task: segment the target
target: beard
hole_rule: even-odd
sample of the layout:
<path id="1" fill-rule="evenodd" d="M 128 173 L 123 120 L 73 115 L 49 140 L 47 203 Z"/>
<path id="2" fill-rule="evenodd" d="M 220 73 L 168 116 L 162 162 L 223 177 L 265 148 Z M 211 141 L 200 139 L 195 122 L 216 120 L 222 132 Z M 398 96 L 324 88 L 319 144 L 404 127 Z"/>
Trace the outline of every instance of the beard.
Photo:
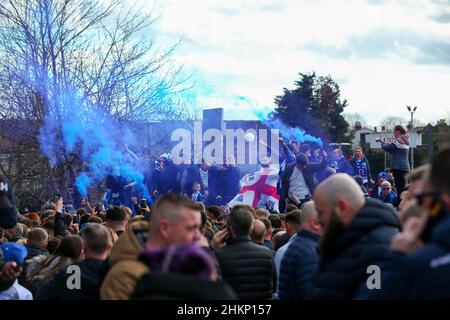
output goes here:
<path id="1" fill-rule="evenodd" d="M 328 226 L 326 228 L 320 244 L 321 251 L 327 251 L 345 232 L 347 227 L 341 219 L 333 209 Z"/>

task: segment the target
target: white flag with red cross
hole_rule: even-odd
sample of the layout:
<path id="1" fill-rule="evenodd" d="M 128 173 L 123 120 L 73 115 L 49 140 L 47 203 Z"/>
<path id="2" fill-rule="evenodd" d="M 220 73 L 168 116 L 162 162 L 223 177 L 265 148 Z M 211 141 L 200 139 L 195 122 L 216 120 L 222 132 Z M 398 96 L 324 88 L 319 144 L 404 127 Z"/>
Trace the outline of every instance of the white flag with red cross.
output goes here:
<path id="1" fill-rule="evenodd" d="M 241 190 L 239 192 L 228 204 L 229 208 L 239 204 L 245 204 L 253 207 L 266 209 L 270 212 L 275 210 L 278 211 L 278 205 L 280 197 L 277 193 L 278 169 L 271 167 L 269 168 L 263 168 L 259 171 L 252 174 L 246 174 L 240 181 Z"/>

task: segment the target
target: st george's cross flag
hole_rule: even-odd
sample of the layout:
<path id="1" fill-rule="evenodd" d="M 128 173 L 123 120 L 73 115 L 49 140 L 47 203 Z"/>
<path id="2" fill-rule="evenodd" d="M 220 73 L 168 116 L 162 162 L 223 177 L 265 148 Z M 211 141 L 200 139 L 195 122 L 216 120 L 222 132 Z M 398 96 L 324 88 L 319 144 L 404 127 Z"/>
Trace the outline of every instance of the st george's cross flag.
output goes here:
<path id="1" fill-rule="evenodd" d="M 266 209 L 270 212 L 274 210 L 278 211 L 278 205 L 280 197 L 277 193 L 278 169 L 276 168 L 271 167 L 267 168 L 264 168 L 252 174 L 246 174 L 240 181 L 241 188 L 239 192 L 228 204 L 229 208 L 239 204 L 245 204 L 253 207 Z"/>

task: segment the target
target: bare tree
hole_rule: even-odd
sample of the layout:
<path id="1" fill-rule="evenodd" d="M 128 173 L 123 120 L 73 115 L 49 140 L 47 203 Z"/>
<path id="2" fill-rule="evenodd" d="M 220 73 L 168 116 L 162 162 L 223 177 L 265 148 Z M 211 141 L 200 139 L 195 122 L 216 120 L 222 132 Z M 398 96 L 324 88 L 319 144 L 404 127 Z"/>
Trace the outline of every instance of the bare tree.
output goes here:
<path id="1" fill-rule="evenodd" d="M 387 131 L 392 131 L 396 125 L 401 125 L 405 126 L 405 129 L 408 122 L 408 121 L 401 117 L 393 116 L 387 116 L 381 120 L 380 124 L 385 127 Z"/>
<path id="2" fill-rule="evenodd" d="M 7 174 L 22 187 L 30 190 L 40 190 L 32 195 L 38 198 L 43 197 L 46 185 L 50 184 L 50 188 L 64 189 L 84 165 L 77 156 L 79 149 L 67 150 L 67 144 L 61 143 L 68 123 L 76 115 L 82 122 L 104 121 L 99 115 L 112 118 L 121 123 L 127 123 L 131 129 L 138 128 L 136 124 L 150 120 L 173 119 L 183 119 L 189 116 L 180 105 L 179 93 L 187 88 L 187 77 L 182 77 L 182 69 L 172 61 L 171 56 L 179 42 L 164 50 L 158 49 L 152 36 L 151 27 L 155 20 L 152 15 L 141 8 L 134 6 L 132 1 L 126 3 L 119 0 L 5 0 L 0 3 L 0 106 L 1 151 L 0 170 Z M 51 165 L 39 155 L 42 148 L 51 148 L 59 158 Z M 38 138 L 44 132 L 53 132 L 52 139 L 40 143 Z M 34 179 L 39 182 L 34 185 L 28 183 Z"/>
<path id="3" fill-rule="evenodd" d="M 366 120 L 361 114 L 357 113 L 344 113 L 343 115 L 346 121 L 349 123 L 350 127 L 350 128 L 363 127 L 367 127 L 368 124 Z"/>

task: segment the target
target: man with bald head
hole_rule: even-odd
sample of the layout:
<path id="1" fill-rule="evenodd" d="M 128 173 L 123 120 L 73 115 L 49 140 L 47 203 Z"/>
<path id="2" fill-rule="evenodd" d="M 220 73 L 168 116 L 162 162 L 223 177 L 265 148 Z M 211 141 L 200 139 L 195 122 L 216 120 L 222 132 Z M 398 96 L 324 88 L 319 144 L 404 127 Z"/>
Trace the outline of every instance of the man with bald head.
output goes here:
<path id="1" fill-rule="evenodd" d="M 352 299 L 361 286 L 365 286 L 368 277 L 367 268 L 385 259 L 387 255 L 391 238 L 398 232 L 400 224 L 394 208 L 376 199 L 365 199 L 362 191 L 354 179 L 346 174 L 338 174 L 329 178 L 319 185 L 314 195 L 314 201 L 318 216 L 319 223 L 323 229 L 323 237 L 319 246 L 321 255 L 319 266 L 309 298 L 316 299 Z"/>
<path id="2" fill-rule="evenodd" d="M 256 244 L 261 245 L 263 245 L 264 241 L 264 237 L 266 233 L 266 229 L 265 224 L 261 221 L 257 219 L 254 219 L 253 222 L 251 234 L 251 241 Z"/>
<path id="3" fill-rule="evenodd" d="M 317 249 L 318 243 L 322 232 L 314 202 L 313 201 L 304 204 L 302 212 L 300 216 L 300 230 L 292 240 L 283 257 L 281 263 L 279 281 L 279 298 L 282 300 L 298 300 L 305 299 L 311 287 L 312 278 L 317 268 L 319 260 Z"/>

